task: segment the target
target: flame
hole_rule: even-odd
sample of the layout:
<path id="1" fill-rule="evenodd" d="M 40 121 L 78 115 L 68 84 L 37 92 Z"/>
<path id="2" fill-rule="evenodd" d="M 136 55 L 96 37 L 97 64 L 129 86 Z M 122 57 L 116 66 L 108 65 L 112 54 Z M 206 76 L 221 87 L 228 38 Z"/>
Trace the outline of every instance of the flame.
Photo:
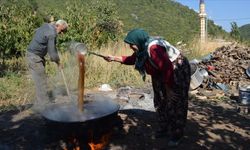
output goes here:
<path id="1" fill-rule="evenodd" d="M 75 150 L 85 150 L 86 146 L 89 148 L 87 149 L 94 150 L 104 150 L 108 144 L 111 136 L 111 133 L 107 133 L 101 136 L 100 138 L 94 139 L 93 132 L 89 132 L 91 133 L 89 137 L 89 143 L 88 141 L 84 147 L 85 147 L 84 149 L 81 144 L 83 144 L 86 142 L 83 142 L 84 140 L 83 141 L 77 137 L 72 137 L 67 140 L 67 144 L 71 145 L 73 147 L 69 148 L 67 146 L 67 145 L 60 147 L 64 150 L 70 150 L 68 149 Z"/>
<path id="2" fill-rule="evenodd" d="M 88 143 L 91 149 L 92 150 L 103 150 L 108 143 L 111 135 L 110 133 L 103 135 L 100 140 L 100 143 L 97 143 L 93 142 L 93 140 L 89 143 Z"/>

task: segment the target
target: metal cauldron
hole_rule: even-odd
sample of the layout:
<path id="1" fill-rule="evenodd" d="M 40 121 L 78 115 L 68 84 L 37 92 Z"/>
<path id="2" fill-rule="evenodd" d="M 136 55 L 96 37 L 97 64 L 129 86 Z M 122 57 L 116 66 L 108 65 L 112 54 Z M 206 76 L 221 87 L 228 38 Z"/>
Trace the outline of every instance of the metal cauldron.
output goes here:
<path id="1" fill-rule="evenodd" d="M 250 85 L 240 85 L 239 88 L 239 102 L 244 105 L 250 105 Z"/>
<path id="2" fill-rule="evenodd" d="M 99 95 L 100 96 L 96 95 L 92 97 L 91 96 L 91 100 L 85 100 L 84 103 L 83 107 L 83 111 L 79 111 L 77 104 L 72 102 L 62 103 L 58 103 L 52 104 L 46 107 L 41 113 L 44 118 L 55 123 L 74 124 L 79 123 L 83 123 L 107 117 L 111 115 L 113 115 L 117 114 L 120 107 L 119 104 L 116 103 L 111 99 L 107 97 Z"/>

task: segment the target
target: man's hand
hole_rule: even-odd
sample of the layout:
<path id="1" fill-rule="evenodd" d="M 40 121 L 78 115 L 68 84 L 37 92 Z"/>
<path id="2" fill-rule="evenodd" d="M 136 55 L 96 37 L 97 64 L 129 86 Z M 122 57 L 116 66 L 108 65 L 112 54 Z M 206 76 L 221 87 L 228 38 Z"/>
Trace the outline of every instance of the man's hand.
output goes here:
<path id="1" fill-rule="evenodd" d="M 61 62 L 56 62 L 57 65 L 60 70 L 64 68 L 63 64 L 59 63 Z"/>

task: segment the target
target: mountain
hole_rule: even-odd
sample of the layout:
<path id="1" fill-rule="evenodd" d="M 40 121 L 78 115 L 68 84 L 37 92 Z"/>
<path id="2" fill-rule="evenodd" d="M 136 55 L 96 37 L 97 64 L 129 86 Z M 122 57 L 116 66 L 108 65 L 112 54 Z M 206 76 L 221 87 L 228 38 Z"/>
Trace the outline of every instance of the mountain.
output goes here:
<path id="1" fill-rule="evenodd" d="M 147 30 L 151 35 L 157 35 L 164 36 L 167 40 L 171 42 L 175 42 L 182 41 L 187 42 L 191 40 L 195 37 L 199 37 L 200 24 L 199 17 L 198 13 L 191 9 L 186 6 L 184 6 L 179 3 L 172 0 L 135 0 L 131 1 L 119 0 L 112 0 L 117 6 L 120 17 L 124 24 L 124 30 L 127 31 L 133 28 L 143 28 Z M 216 25 L 210 20 L 208 20 L 208 33 L 212 36 L 225 36 L 228 34 L 221 27 Z"/>
<path id="2" fill-rule="evenodd" d="M 239 28 L 241 36 L 243 39 L 250 40 L 250 24 L 245 24 L 247 25 L 244 25 L 240 27 Z"/>
<path id="3" fill-rule="evenodd" d="M 182 41 L 186 41 L 194 36 L 199 34 L 199 18 L 197 14 L 192 10 L 180 4 L 173 1 L 167 0 L 135 0 L 131 1 L 117 0 L 113 0 L 118 7 L 118 11 L 120 15 L 120 17 L 124 24 L 124 30 L 127 31 L 133 28 L 143 28 L 147 30 L 151 35 L 157 35 L 164 36 L 168 40 L 174 42 Z"/>

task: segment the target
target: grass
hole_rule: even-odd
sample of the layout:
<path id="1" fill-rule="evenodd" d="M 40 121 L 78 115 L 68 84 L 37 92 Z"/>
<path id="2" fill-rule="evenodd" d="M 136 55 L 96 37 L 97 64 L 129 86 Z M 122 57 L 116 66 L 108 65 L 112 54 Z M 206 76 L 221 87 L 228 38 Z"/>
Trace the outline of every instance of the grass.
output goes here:
<path id="1" fill-rule="evenodd" d="M 136 86 L 140 86 L 144 84 L 138 72 L 134 70 L 134 66 L 128 66 L 115 62 L 108 62 L 103 59 L 103 58 L 95 56 L 96 55 L 86 55 L 85 58 L 85 88 L 93 88 L 105 83 L 109 84 L 113 87 L 115 88 L 121 86 L 129 85 Z M 71 87 L 72 88 L 77 87 L 77 86 L 78 66 L 76 56 L 67 54 L 66 52 L 62 57 L 65 66 L 64 70 L 67 81 Z M 132 54 L 132 51 L 121 42 L 119 42 L 111 46 L 111 44 L 106 47 L 102 48 L 99 50 L 91 50 L 98 53 L 99 53 L 103 55 L 115 55 L 119 56 L 124 55 L 128 55 Z"/>
<path id="2" fill-rule="evenodd" d="M 149 75 L 147 77 L 146 83 L 142 81 L 141 77 L 138 72 L 134 68 L 134 66 L 129 66 L 123 65 L 119 63 L 113 62 L 106 62 L 103 58 L 92 55 L 86 55 L 85 58 L 86 59 L 85 64 L 85 89 L 97 89 L 100 85 L 105 84 L 110 84 L 113 89 L 123 86 L 128 86 L 141 87 L 151 82 Z M 9 108 L 13 108 L 27 104 L 32 103 L 35 95 L 35 91 L 32 78 L 30 74 L 27 69 L 25 58 L 21 58 L 19 59 L 14 59 L 6 61 L 6 66 L 4 71 L 1 71 L 0 82 L 0 112 L 5 110 Z M 63 70 L 65 74 L 67 84 L 68 84 L 70 91 L 76 91 L 78 87 L 78 63 L 75 55 L 72 55 L 68 53 L 64 53 L 61 55 L 61 59 L 64 65 L 64 69 Z M 203 45 L 198 44 L 194 41 L 193 43 L 189 44 L 190 50 L 188 54 L 189 59 L 203 56 L 215 50 L 216 48 L 221 46 L 222 44 L 215 41 L 210 41 Z M 59 88 L 65 88 L 61 72 L 57 68 L 56 64 L 52 62 L 47 61 L 46 71 L 49 76 L 48 79 L 48 84 L 51 90 L 55 90 Z M 90 50 L 104 55 L 114 55 L 119 56 L 124 55 L 128 55 L 132 54 L 132 50 L 131 50 L 122 42 L 118 42 L 112 43 L 98 50 Z"/>
<path id="3" fill-rule="evenodd" d="M 204 56 L 214 51 L 219 47 L 223 46 L 223 45 L 227 44 L 226 42 L 222 41 L 215 40 L 211 39 L 209 39 L 204 43 L 201 44 L 199 41 L 199 40 L 196 39 L 192 41 L 188 46 L 189 51 L 187 53 L 188 58 L 190 59 L 199 58 Z"/>
<path id="4" fill-rule="evenodd" d="M 4 64 L 1 63 L 0 66 L 1 70 L 0 75 L 0 112 L 6 110 L 16 108 L 17 106 L 21 106 L 26 104 L 31 103 L 32 99 L 34 96 L 34 87 L 30 76 L 26 73 L 27 71 L 26 63 L 25 58 L 11 58 L 13 59 L 6 60 Z"/>
<path id="5" fill-rule="evenodd" d="M 0 78 L 0 111 L 7 108 L 15 106 L 21 106 L 31 102 L 34 95 L 33 86 L 31 79 L 29 79 L 29 76 L 19 73 L 11 72 L 7 72 L 6 71 L 5 76 Z"/>

